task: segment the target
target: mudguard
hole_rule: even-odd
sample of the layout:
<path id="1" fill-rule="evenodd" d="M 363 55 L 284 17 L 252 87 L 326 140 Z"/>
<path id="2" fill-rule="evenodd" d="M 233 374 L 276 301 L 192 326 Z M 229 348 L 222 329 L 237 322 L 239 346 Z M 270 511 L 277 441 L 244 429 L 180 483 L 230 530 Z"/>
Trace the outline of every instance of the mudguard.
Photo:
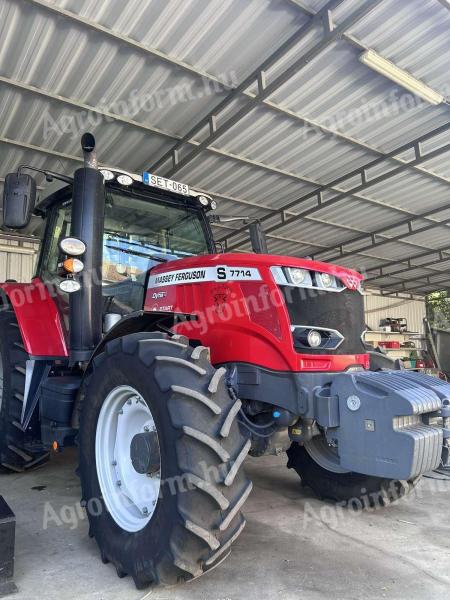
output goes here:
<path id="1" fill-rule="evenodd" d="M 60 315 L 55 302 L 47 286 L 38 278 L 34 278 L 30 284 L 16 283 L 4 283 L 0 285 L 4 297 L 3 306 L 10 305 L 15 313 L 25 348 L 31 358 L 42 358 L 46 357 L 57 358 L 68 358 L 68 351 Z"/>

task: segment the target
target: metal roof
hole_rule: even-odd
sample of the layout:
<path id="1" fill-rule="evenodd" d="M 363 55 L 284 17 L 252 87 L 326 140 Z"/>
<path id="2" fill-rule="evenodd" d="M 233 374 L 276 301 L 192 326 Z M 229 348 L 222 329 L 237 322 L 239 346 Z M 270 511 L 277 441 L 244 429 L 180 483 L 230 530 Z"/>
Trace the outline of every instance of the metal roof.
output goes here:
<path id="1" fill-rule="evenodd" d="M 2 0 L 0 7 L 0 178 L 23 162 L 65 173 L 80 164 L 79 137 L 86 129 L 95 133 L 101 161 L 135 173 L 148 169 L 185 182 L 219 199 L 219 213 L 259 217 L 266 227 L 270 252 L 330 260 L 365 271 L 370 285 L 387 293 L 404 292 L 419 294 L 446 287 L 450 271 L 450 113 L 448 99 L 450 95 L 450 2 L 444 0 L 184 0 Z M 361 53 L 369 47 L 444 95 L 447 101 L 433 107 L 358 61 Z M 247 234 L 236 223 L 216 226 L 216 235 L 229 249 L 248 250 Z"/>

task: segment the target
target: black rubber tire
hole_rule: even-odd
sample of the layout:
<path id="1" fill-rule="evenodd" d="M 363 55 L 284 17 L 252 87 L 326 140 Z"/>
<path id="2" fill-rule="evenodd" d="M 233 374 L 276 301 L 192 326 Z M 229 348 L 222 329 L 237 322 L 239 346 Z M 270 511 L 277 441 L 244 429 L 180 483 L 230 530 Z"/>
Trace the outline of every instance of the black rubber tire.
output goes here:
<path id="1" fill-rule="evenodd" d="M 49 452 L 43 451 L 39 441 L 40 433 L 37 418 L 33 420 L 27 432 L 23 432 L 20 425 L 25 385 L 25 369 L 28 356 L 24 348 L 22 339 L 15 315 L 13 311 L 3 311 L 0 315 L 0 357 L 3 373 L 2 396 L 0 403 L 0 472 L 20 472 L 40 466 L 49 459 Z"/>
<path id="2" fill-rule="evenodd" d="M 252 488 L 241 466 L 251 445 L 240 432 L 236 419 L 241 402 L 230 397 L 224 381 L 225 369 L 216 370 L 210 365 L 208 348 L 190 348 L 187 338 L 156 333 L 136 333 L 111 341 L 96 358 L 84 386 L 80 431 L 80 472 L 84 504 L 87 508 L 91 535 L 98 542 L 103 562 L 113 562 L 119 576 L 132 575 L 137 588 L 142 589 L 152 584 L 169 585 L 194 578 L 215 567 L 226 557 L 232 544 L 244 528 L 245 520 L 240 511 Z M 140 532 L 130 533 L 120 528 L 108 512 L 102 499 L 96 471 L 95 442 L 98 418 L 105 396 L 117 386 L 127 384 L 135 388 L 148 403 L 155 421 L 160 443 L 162 491 L 152 519 Z M 89 511 L 91 499 L 100 499 L 102 510 Z M 202 434 L 203 440 L 192 438 L 192 429 Z M 188 485 L 173 485 L 178 480 Z"/>
<path id="3" fill-rule="evenodd" d="M 411 492 L 421 477 L 410 481 L 389 479 L 355 473 L 334 473 L 320 466 L 308 453 L 304 447 L 294 442 L 287 451 L 288 459 L 287 467 L 295 470 L 300 477 L 302 484 L 308 486 L 320 499 L 332 501 L 341 505 L 356 509 L 362 509 L 386 506 Z"/>

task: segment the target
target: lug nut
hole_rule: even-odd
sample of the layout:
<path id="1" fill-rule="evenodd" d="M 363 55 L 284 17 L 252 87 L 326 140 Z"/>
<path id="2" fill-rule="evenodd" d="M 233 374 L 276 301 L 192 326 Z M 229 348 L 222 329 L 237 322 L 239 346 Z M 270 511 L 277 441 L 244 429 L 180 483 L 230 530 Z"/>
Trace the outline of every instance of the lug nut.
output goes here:
<path id="1" fill-rule="evenodd" d="M 122 483 L 119 479 L 117 482 L 117 486 L 120 487 L 121 487 Z"/>
<path id="2" fill-rule="evenodd" d="M 112 466 L 115 466 L 113 467 L 117 466 L 117 461 L 115 460 L 112 461 Z"/>
<path id="3" fill-rule="evenodd" d="M 150 430 L 151 429 L 147 426 L 144 426 L 144 430 L 145 432 L 149 432 Z"/>
<path id="4" fill-rule="evenodd" d="M 143 507 L 143 510 L 142 511 L 144 515 L 147 515 L 148 513 L 148 509 L 147 507 Z"/>

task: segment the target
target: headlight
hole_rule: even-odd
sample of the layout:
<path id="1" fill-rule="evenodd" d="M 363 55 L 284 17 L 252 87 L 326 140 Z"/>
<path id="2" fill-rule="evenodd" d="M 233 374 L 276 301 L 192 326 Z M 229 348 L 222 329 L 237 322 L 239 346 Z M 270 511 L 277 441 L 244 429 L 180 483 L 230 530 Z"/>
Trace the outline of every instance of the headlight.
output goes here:
<path id="1" fill-rule="evenodd" d="M 84 242 L 76 238 L 72 237 L 69 237 L 62 240 L 59 245 L 62 252 L 68 255 L 73 256 L 79 256 L 83 254 L 86 250 L 86 246 Z"/>
<path id="2" fill-rule="evenodd" d="M 331 275 L 327 273 L 319 273 L 318 276 L 323 287 L 327 288 L 332 287 L 336 287 L 336 282 L 334 276 Z"/>
<path id="3" fill-rule="evenodd" d="M 59 286 L 61 290 L 67 293 L 72 293 L 80 290 L 81 286 L 79 282 L 73 279 L 64 279 L 60 282 Z"/>
<path id="4" fill-rule="evenodd" d="M 309 344 L 312 348 L 316 348 L 320 346 L 322 342 L 322 337 L 319 331 L 315 330 L 310 330 L 307 336 L 308 345 Z"/>
<path id="5" fill-rule="evenodd" d="M 198 198 L 199 201 L 202 206 L 208 206 L 209 202 L 208 198 L 207 197 L 203 195 L 199 195 Z"/>
<path id="6" fill-rule="evenodd" d="M 310 276 L 309 272 L 305 269 L 295 268 L 289 268 L 288 271 L 291 281 L 295 285 L 300 285 L 303 283 L 308 283 L 310 280 Z"/>
<path id="7" fill-rule="evenodd" d="M 75 258 L 67 258 L 63 263 L 63 267 L 66 272 L 71 273 L 78 273 L 82 271 L 84 267 L 84 266 L 83 262 L 79 259 Z"/>
<path id="8" fill-rule="evenodd" d="M 217 208 L 217 202 L 214 200 L 212 200 L 210 204 L 211 209 L 214 210 Z"/>

